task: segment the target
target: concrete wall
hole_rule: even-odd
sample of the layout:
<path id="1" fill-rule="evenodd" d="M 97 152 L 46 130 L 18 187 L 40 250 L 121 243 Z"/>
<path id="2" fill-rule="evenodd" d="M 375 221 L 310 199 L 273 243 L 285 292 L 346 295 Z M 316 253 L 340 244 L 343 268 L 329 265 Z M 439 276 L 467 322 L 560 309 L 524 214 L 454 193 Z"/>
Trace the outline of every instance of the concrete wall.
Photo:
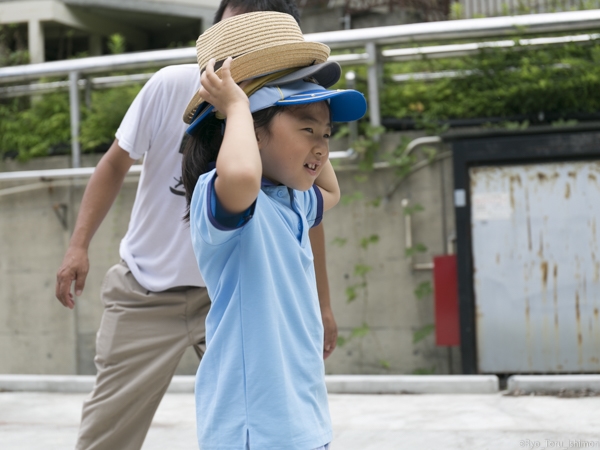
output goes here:
<path id="1" fill-rule="evenodd" d="M 425 210 L 414 215 L 412 227 L 415 241 L 424 243 L 430 250 L 417 256 L 418 262 L 429 262 L 432 255 L 444 253 L 444 239 L 454 230 L 451 202 L 452 182 L 450 159 L 445 159 L 420 170 L 403 183 L 389 200 L 372 207 L 369 202 L 384 195 L 397 180 L 392 169 L 377 170 L 361 178 L 356 170 L 340 167 L 338 174 L 343 194 L 363 193 L 364 199 L 340 205 L 326 215 L 325 221 L 330 285 L 333 305 L 341 335 L 348 338 L 353 330 L 366 324 L 370 330 L 365 336 L 352 338 L 329 358 L 326 365 L 327 373 L 446 373 L 459 371 L 458 351 L 435 347 L 433 334 L 413 345 L 413 333 L 424 325 L 433 323 L 433 301 L 431 295 L 419 301 L 412 292 L 422 281 L 431 280 L 431 271 L 412 271 L 411 260 L 404 256 L 405 225 L 401 202 L 404 197 L 422 205 Z M 137 177 L 132 177 L 125 184 L 116 201 L 92 242 L 90 253 L 91 267 L 84 292 L 73 312 L 61 306 L 54 296 L 55 275 L 64 254 L 83 192 L 84 183 L 56 182 L 43 188 L 19 193 L 11 193 L 6 189 L 31 183 L 0 183 L 0 355 L 0 373 L 63 374 L 92 374 L 96 371 L 93 363 L 95 335 L 102 313 L 99 291 L 106 270 L 118 260 L 118 245 L 126 230 L 137 184 Z M 21 164 L 11 161 L 0 162 L 0 171 L 68 167 L 67 157 L 52 157 Z M 347 304 L 346 288 L 361 281 L 354 274 L 356 264 L 372 266 L 372 271 L 366 275 L 366 289 L 357 289 L 357 299 Z M 177 374 L 194 374 L 198 363 L 192 350 L 185 354 Z M 377 234 L 380 240 L 364 249 L 359 245 L 361 238 Z M 391 134 L 382 141 L 386 147 L 396 144 L 400 136 Z M 93 166 L 99 157 L 86 156 L 82 165 Z M 66 230 L 56 213 L 66 212 Z M 451 355 L 453 368 L 448 367 Z"/>

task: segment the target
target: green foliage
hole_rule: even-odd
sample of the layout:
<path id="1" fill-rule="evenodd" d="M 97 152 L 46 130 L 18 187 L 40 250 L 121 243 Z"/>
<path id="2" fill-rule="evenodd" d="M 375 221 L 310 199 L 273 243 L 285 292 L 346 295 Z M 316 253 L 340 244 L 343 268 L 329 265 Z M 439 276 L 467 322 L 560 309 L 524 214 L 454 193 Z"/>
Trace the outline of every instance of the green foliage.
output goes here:
<path id="1" fill-rule="evenodd" d="M 0 25 L 0 67 L 9 66 L 20 65 L 29 63 L 29 53 L 26 46 L 24 36 L 22 36 L 17 24 L 8 24 L 6 25 Z"/>
<path id="2" fill-rule="evenodd" d="M 367 323 L 363 322 L 362 326 L 353 328 L 350 335 L 350 339 L 355 338 L 360 338 L 365 336 L 369 333 L 370 329 L 370 328 Z"/>
<path id="3" fill-rule="evenodd" d="M 386 82 L 381 98 L 385 100 L 382 105 L 382 116 L 414 119 L 420 127 L 439 126 L 439 122 L 450 118 L 509 117 L 524 115 L 552 114 L 564 117 L 574 113 L 591 113 L 600 111 L 600 42 L 596 41 L 587 45 L 568 44 L 563 46 L 534 47 L 522 46 L 518 44 L 511 50 L 488 48 L 474 56 L 457 59 L 416 61 L 411 63 L 394 63 L 385 66 L 386 79 L 392 74 L 423 71 L 432 72 L 451 70 L 462 72 L 463 76 L 454 78 L 444 78 L 428 82 L 412 81 L 402 83 Z"/>
<path id="4" fill-rule="evenodd" d="M 92 150 L 104 144 L 110 143 L 114 138 L 114 134 L 126 112 L 135 97 L 141 89 L 141 85 L 134 85 L 114 89 L 92 92 L 92 96 L 91 109 L 84 109 L 83 119 L 80 134 L 80 139 L 82 150 Z"/>
<path id="5" fill-rule="evenodd" d="M 430 335 L 435 331 L 435 327 L 433 324 L 429 324 L 420 328 L 413 333 L 413 344 L 415 344 L 423 340 Z"/>
<path id="6" fill-rule="evenodd" d="M 434 366 L 430 368 L 418 368 L 414 370 L 413 369 L 413 374 L 416 375 L 430 375 L 435 373 L 435 366 Z"/>
<path id="7" fill-rule="evenodd" d="M 117 33 L 110 35 L 107 44 L 109 50 L 111 54 L 121 54 L 125 52 L 126 48 L 126 42 L 125 37 L 118 33 Z"/>
<path id="8" fill-rule="evenodd" d="M 16 154 L 18 159 L 24 161 L 32 157 L 47 156 L 54 148 L 61 147 L 70 148 L 71 136 L 70 124 L 69 101 L 67 93 L 51 93 L 32 103 L 28 98 L 19 98 L 0 104 L 0 155 Z M 126 87 L 92 92 L 92 108 L 82 108 L 82 119 L 80 131 L 80 142 L 83 151 L 90 151 L 112 142 L 115 133 L 127 109 L 141 88 L 140 84 Z"/>
<path id="9" fill-rule="evenodd" d="M 361 281 L 347 287 L 346 290 L 347 303 L 350 303 L 357 299 L 359 289 L 366 290 L 368 285 L 367 281 L 366 276 L 372 269 L 372 267 L 367 265 L 361 264 L 356 264 L 354 268 L 354 276 L 359 277 Z"/>
<path id="10" fill-rule="evenodd" d="M 416 243 L 413 247 L 407 248 L 405 250 L 405 256 L 407 257 L 411 257 L 416 254 L 419 253 L 424 253 L 429 249 L 422 243 Z"/>
<path id="11" fill-rule="evenodd" d="M 450 6 L 450 20 L 455 20 L 464 19 L 463 5 L 457 1 L 453 2 Z"/>
<path id="12" fill-rule="evenodd" d="M 391 363 L 387 360 L 383 359 L 379 361 L 381 367 L 385 369 L 390 369 L 391 367 Z"/>
<path id="13" fill-rule="evenodd" d="M 338 246 L 338 247 L 342 247 L 346 244 L 348 239 L 346 238 L 335 237 L 337 238 L 333 239 L 332 244 Z"/>
<path id="14" fill-rule="evenodd" d="M 414 291 L 415 296 L 420 300 L 432 294 L 433 293 L 433 289 L 432 285 L 430 281 L 424 281 L 426 282 L 421 282 Z"/>
<path id="15" fill-rule="evenodd" d="M 377 197 L 372 200 L 367 202 L 367 205 L 376 208 L 380 206 L 382 201 L 382 199 L 381 197 Z"/>
<path id="16" fill-rule="evenodd" d="M 361 264 L 357 264 L 356 266 L 355 264 L 354 275 L 363 278 L 372 270 L 372 267 L 367 265 Z"/>
<path id="17" fill-rule="evenodd" d="M 37 101 L 34 106 L 26 109 L 22 106 L 28 99 L 21 98 L 15 99 L 5 104 L 0 104 L 0 155 L 9 152 L 14 152 L 20 160 L 25 160 L 31 157 L 47 155 L 50 149 L 58 145 L 70 142 L 70 126 L 69 103 L 67 94 L 56 93 L 44 96 L 41 100 Z"/>
<path id="18" fill-rule="evenodd" d="M 380 241 L 379 235 L 373 234 L 371 236 L 365 237 L 361 239 L 360 244 L 361 248 L 366 249 L 367 249 L 369 245 L 377 243 Z"/>
<path id="19" fill-rule="evenodd" d="M 378 136 L 384 133 L 385 129 L 382 127 L 373 127 L 369 125 L 365 125 L 364 130 L 364 134 L 360 135 L 357 140 L 351 144 L 353 149 L 358 153 L 359 157 L 358 165 L 360 170 L 364 172 L 369 172 L 373 170 L 373 166 L 377 152 L 379 148 Z"/>
<path id="20" fill-rule="evenodd" d="M 343 336 L 338 334 L 337 343 L 337 347 L 342 347 L 352 340 L 358 338 L 362 338 L 369 334 L 370 328 L 367 323 L 363 322 L 361 326 L 353 328 L 350 333 L 348 337 Z M 385 361 L 381 361 L 382 366 Z M 389 362 L 388 365 L 389 367 Z"/>
<path id="21" fill-rule="evenodd" d="M 407 206 L 403 208 L 403 214 L 406 216 L 410 216 L 418 212 L 424 211 L 424 207 L 420 204 L 419 205 L 418 203 L 413 205 Z"/>
<path id="22" fill-rule="evenodd" d="M 364 194 L 360 191 L 355 191 L 354 193 L 350 194 L 342 194 L 340 201 L 341 204 L 346 206 L 351 204 L 364 198 Z"/>

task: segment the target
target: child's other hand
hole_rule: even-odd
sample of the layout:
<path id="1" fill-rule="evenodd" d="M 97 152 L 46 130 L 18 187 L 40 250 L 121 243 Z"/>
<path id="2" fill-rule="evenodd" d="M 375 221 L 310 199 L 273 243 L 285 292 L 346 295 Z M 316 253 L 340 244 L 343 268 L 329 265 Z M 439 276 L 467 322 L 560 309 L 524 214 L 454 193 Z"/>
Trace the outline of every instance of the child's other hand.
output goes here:
<path id="1" fill-rule="evenodd" d="M 224 62 L 220 73 L 221 77 L 214 72 L 215 58 L 211 59 L 207 65 L 206 70 L 202 73 L 200 95 L 207 101 L 215 107 L 215 109 L 227 116 L 236 108 L 241 107 L 247 109 L 249 108 L 249 101 L 247 96 L 244 92 L 235 82 L 231 76 L 230 68 L 232 60 L 230 56 Z"/>

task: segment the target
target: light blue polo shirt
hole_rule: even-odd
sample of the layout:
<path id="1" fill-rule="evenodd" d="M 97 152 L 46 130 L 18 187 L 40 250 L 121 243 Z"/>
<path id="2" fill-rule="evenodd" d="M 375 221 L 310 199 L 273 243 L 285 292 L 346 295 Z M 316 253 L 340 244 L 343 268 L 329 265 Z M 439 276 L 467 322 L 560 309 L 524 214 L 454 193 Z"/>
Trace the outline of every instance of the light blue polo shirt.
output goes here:
<path id="1" fill-rule="evenodd" d="M 319 222 L 322 214 L 322 199 L 317 187 L 304 192 L 264 183 L 255 203 L 238 223 L 226 226 L 227 218 L 220 214 L 213 187 L 215 174 L 213 170 L 200 177 L 193 194 L 190 210 L 190 225 L 194 250 L 212 302 L 206 322 L 207 349 L 199 368 L 196 380 L 196 398 L 198 441 L 201 450 L 231 449 L 246 450 L 247 440 L 251 450 L 312 450 L 332 441 L 332 434 L 324 375 L 323 350 L 323 329 L 317 293 L 312 253 L 307 230 Z"/>

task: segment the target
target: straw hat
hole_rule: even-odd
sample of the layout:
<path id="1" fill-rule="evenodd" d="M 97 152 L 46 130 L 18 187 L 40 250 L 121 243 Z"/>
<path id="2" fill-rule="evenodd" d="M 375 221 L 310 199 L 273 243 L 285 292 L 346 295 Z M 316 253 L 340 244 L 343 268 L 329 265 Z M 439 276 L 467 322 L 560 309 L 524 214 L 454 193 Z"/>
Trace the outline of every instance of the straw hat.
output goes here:
<path id="1" fill-rule="evenodd" d="M 329 58 L 330 48 L 323 43 L 306 42 L 298 25 L 291 15 L 275 12 L 253 12 L 235 16 L 216 24 L 205 31 L 198 39 L 196 44 L 198 64 L 201 72 L 205 69 L 210 59 L 215 58 L 219 68 L 216 73 L 220 72 L 219 65 L 230 55 L 233 59 L 230 70 L 233 80 L 237 83 L 263 75 L 291 68 L 299 68 L 325 62 Z M 189 103 L 183 118 L 186 123 L 190 123 L 199 105 L 204 101 L 197 92 Z"/>

